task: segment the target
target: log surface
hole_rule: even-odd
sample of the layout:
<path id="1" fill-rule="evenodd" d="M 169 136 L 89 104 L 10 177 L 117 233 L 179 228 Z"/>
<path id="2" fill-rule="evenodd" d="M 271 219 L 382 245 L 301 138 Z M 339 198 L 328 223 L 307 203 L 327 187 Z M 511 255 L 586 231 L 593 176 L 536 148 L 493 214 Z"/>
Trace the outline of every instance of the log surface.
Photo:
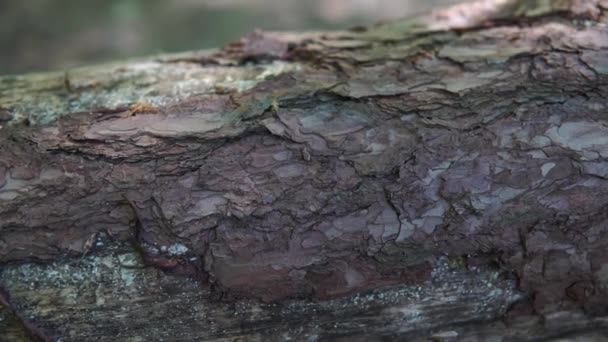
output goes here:
<path id="1" fill-rule="evenodd" d="M 603 0 L 531 1 L 484 0 L 460 5 L 430 15 L 341 32 L 281 33 L 257 32 L 220 50 L 150 58 L 52 73 L 0 77 L 0 262 L 2 266 L 0 327 L 10 341 L 32 336 L 44 340 L 99 340 L 301 339 L 380 338 L 485 339 L 502 335 L 511 340 L 549 338 L 571 333 L 593 340 L 602 337 L 608 305 L 608 98 L 608 2 Z"/>

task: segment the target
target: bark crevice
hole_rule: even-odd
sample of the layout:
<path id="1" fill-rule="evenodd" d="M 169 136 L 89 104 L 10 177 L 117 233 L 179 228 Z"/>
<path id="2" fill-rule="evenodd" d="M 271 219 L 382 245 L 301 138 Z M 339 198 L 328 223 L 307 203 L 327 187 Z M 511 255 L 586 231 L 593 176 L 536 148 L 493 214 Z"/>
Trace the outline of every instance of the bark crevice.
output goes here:
<path id="1" fill-rule="evenodd" d="M 328 338 L 366 332 L 351 323 L 362 319 L 378 337 L 406 334 L 456 333 L 459 337 L 506 334 L 517 340 L 531 328 L 538 338 L 603 326 L 608 286 L 607 235 L 608 175 L 607 70 L 608 33 L 603 1 L 569 0 L 496 7 L 501 1 L 481 1 L 431 16 L 382 24 L 365 30 L 300 34 L 257 32 L 221 50 L 79 69 L 63 73 L 0 78 L 0 106 L 4 112 L 0 135 L 0 257 L 3 270 L 2 286 L 23 304 L 25 312 L 48 325 L 58 338 L 89 323 L 89 316 L 126 337 L 133 337 L 106 315 L 113 305 L 133 303 L 135 319 L 143 318 L 135 298 L 196 324 L 211 319 L 199 305 L 217 307 L 224 316 L 230 312 L 216 296 L 244 309 L 243 317 L 225 320 L 208 334 L 187 330 L 184 338 L 265 337 L 272 329 L 294 337 L 297 331 Z M 36 304 L 38 289 L 75 310 L 94 310 L 71 330 L 60 328 L 62 319 L 74 317 L 59 305 Z M 510 306 L 509 316 L 532 315 L 545 318 L 529 325 L 516 321 L 495 326 Z M 460 321 L 479 327 L 480 334 L 453 326 Z M 160 325 L 175 333 L 175 319 Z M 372 311 L 391 324 L 365 316 Z M 553 325 L 565 319 L 573 323 L 558 329 Z M 341 326 L 338 333 L 329 332 L 332 323 Z M 320 320 L 318 324 L 302 318 L 308 315 Z M 168 309 L 172 297 L 180 305 Z M 462 286 L 466 283 L 474 288 L 470 294 Z M 449 316 L 462 310 L 462 319 Z M 283 329 L 277 322 L 293 322 Z"/>

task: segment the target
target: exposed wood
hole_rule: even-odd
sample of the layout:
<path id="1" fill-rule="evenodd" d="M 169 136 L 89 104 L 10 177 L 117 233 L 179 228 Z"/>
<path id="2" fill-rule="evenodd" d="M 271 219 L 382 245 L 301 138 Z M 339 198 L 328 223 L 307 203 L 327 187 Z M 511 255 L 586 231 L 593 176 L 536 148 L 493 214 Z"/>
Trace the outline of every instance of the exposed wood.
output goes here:
<path id="1" fill-rule="evenodd" d="M 608 303 L 608 97 L 608 1 L 526 1 L 488 0 L 466 4 L 423 17 L 341 32 L 296 34 L 257 32 L 221 50 L 152 58 L 53 73 L 1 77 L 0 89 L 0 258 L 5 308 L 0 317 L 9 340 L 17 340 L 26 333 L 50 340 L 134 340 L 267 339 L 410 338 L 449 340 L 505 336 L 509 339 L 556 338 L 565 333 L 601 340 Z"/>

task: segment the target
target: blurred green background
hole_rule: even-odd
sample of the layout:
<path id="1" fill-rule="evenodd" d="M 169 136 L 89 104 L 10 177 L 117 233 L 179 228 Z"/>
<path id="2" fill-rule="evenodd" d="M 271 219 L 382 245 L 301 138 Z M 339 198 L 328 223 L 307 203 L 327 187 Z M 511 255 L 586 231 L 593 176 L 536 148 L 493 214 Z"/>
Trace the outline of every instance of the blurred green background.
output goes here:
<path id="1" fill-rule="evenodd" d="M 356 25 L 365 25 L 383 20 L 411 15 L 430 10 L 437 6 L 454 3 L 459 0 L 0 0 L 0 74 L 18 73 L 66 68 L 84 64 L 144 55 L 219 47 L 257 29 L 272 30 L 299 30 L 345 28 Z"/>

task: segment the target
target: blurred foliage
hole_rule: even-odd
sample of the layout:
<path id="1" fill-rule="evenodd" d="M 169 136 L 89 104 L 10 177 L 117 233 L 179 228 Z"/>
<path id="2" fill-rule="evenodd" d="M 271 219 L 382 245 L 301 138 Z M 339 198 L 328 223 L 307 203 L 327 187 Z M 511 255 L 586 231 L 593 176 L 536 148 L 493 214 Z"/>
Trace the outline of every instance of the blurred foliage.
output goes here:
<path id="1" fill-rule="evenodd" d="M 0 0 L 0 74 L 25 72 L 69 67 L 82 64 L 149 54 L 218 47 L 236 39 L 258 28 L 269 30 L 293 30 L 343 28 L 357 24 L 368 24 L 388 16 L 401 16 L 428 9 L 433 5 L 454 2 L 453 0 L 238 0 Z"/>

